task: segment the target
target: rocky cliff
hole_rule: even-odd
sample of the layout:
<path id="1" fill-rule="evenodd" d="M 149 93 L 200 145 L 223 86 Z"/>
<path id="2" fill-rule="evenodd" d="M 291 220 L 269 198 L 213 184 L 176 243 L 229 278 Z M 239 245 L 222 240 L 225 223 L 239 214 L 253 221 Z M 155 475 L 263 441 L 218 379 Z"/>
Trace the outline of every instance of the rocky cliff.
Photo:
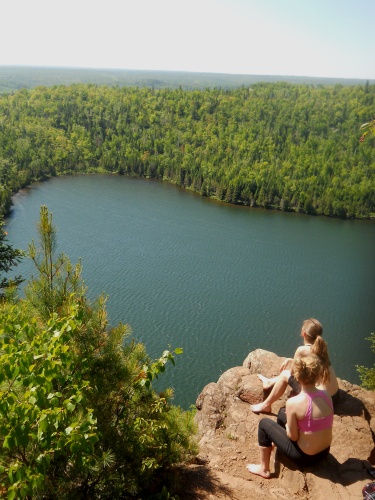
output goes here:
<path id="1" fill-rule="evenodd" d="M 249 405 L 262 401 L 265 396 L 262 385 L 256 374 L 261 373 L 269 377 L 279 374 L 279 366 L 284 359 L 261 349 L 249 353 L 242 366 L 231 368 L 223 374 L 216 383 L 212 382 L 205 387 L 196 402 L 200 452 L 197 462 L 185 471 L 184 491 L 180 498 L 209 499 L 231 499 L 236 500 L 261 499 L 362 499 L 362 489 L 365 484 L 375 480 L 370 474 L 370 466 L 375 464 L 375 392 L 365 390 L 344 380 L 339 380 L 340 392 L 340 402 L 334 417 L 333 440 L 329 457 L 317 465 L 305 470 L 300 470 L 276 449 L 271 458 L 271 478 L 267 480 L 250 474 L 246 469 L 246 463 L 259 462 L 257 439 L 258 422 L 264 415 L 255 415 Z M 273 405 L 272 414 L 266 414 L 275 420 L 279 408 L 284 405 L 290 391 L 287 391 L 283 399 Z"/>

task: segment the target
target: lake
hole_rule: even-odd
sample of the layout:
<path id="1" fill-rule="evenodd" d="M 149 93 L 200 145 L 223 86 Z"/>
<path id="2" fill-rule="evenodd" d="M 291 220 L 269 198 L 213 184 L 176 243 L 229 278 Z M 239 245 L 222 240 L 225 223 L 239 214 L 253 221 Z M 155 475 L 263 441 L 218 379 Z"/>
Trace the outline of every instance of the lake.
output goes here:
<path id="1" fill-rule="evenodd" d="M 37 238 L 36 228 L 41 204 L 48 207 L 58 232 L 58 253 L 65 252 L 74 263 L 81 257 L 83 266 L 83 277 L 91 299 L 106 293 L 110 322 L 114 325 L 121 321 L 130 325 L 135 339 L 144 343 L 149 354 L 154 358 L 159 357 L 164 349 L 182 347 L 185 354 L 176 357 L 176 367 L 170 365 L 156 387 L 171 386 L 175 389 L 174 403 L 186 408 L 195 403 L 197 397 L 206 384 L 216 381 L 225 370 L 241 364 L 251 350 L 262 348 L 290 358 L 299 344 L 302 320 L 316 316 L 322 323 L 331 358 L 338 376 L 355 383 L 359 383 L 355 365 L 373 366 L 375 359 L 366 339 L 375 328 L 375 258 L 375 223 L 368 221 L 348 221 L 228 205 L 210 200 L 163 182 L 110 175 L 83 175 L 57 178 L 37 184 L 15 196 L 12 214 L 7 222 L 8 240 L 16 248 L 26 249 L 31 240 Z M 26 259 L 15 270 L 27 278 L 33 271 L 31 262 Z"/>

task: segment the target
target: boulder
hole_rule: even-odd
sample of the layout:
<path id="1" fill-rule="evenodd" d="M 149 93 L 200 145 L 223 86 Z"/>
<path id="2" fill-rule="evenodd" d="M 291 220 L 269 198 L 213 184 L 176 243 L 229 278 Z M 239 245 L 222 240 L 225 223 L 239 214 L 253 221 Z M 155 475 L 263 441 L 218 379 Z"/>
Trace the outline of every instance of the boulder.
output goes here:
<path id="1" fill-rule="evenodd" d="M 256 374 L 261 373 L 269 377 L 277 375 L 281 364 L 285 359 L 265 350 L 259 349 L 250 353 L 244 361 L 243 366 L 231 368 L 223 374 L 216 383 L 212 382 L 205 387 L 197 399 L 196 421 L 198 426 L 200 455 L 194 467 L 203 467 L 206 487 L 205 491 L 189 491 L 190 498 L 211 499 L 232 498 L 237 500 L 260 499 L 361 499 L 364 485 L 375 480 L 370 474 L 371 467 L 375 462 L 375 392 L 365 390 L 344 380 L 339 380 L 340 400 L 334 416 L 333 440 L 329 456 L 317 465 L 303 470 L 299 469 L 276 449 L 271 458 L 271 478 L 268 480 L 249 474 L 246 468 L 246 463 L 259 462 L 259 454 L 257 442 L 258 421 L 266 415 L 253 414 L 249 405 L 262 401 L 266 395 L 261 382 Z M 279 408 L 284 405 L 289 395 L 288 390 L 282 399 L 274 404 L 268 417 L 275 419 Z"/>

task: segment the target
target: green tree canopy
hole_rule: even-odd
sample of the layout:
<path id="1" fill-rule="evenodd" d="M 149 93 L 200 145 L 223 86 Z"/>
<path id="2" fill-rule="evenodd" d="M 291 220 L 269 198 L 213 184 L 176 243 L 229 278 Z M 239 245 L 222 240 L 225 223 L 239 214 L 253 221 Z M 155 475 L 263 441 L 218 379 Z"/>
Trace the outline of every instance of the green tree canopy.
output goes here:
<path id="1" fill-rule="evenodd" d="M 0 210 L 4 212 L 9 209 L 12 193 L 36 180 L 41 180 L 56 175 L 87 172 L 106 172 L 163 179 L 199 193 L 225 202 L 283 210 L 343 217 L 373 217 L 375 212 L 375 136 L 366 135 L 367 140 L 359 144 L 357 131 L 367 116 L 375 115 L 375 85 L 332 86 L 295 85 L 280 82 L 256 84 L 231 90 L 215 89 L 198 90 L 135 88 L 122 88 L 88 85 L 41 87 L 31 90 L 23 89 L 11 95 L 0 96 Z"/>
<path id="2" fill-rule="evenodd" d="M 54 256 L 55 231 L 51 214 L 42 206 L 39 227 L 39 243 L 30 245 L 30 254 L 36 265 L 37 275 L 27 284 L 25 300 L 4 300 L 0 305 L 0 466 L 0 490 L 8 498 L 144 498 L 165 488 L 172 491 L 171 471 L 174 464 L 191 458 L 196 453 L 195 428 L 192 414 L 170 404 L 174 392 L 168 388 L 158 395 L 153 388 L 153 380 L 165 371 L 165 367 L 181 350 L 165 351 L 158 360 L 150 360 L 143 345 L 129 339 L 130 331 L 126 325 L 109 326 L 103 297 L 94 303 L 89 302 L 80 275 L 80 266 L 72 266 L 66 255 Z"/>

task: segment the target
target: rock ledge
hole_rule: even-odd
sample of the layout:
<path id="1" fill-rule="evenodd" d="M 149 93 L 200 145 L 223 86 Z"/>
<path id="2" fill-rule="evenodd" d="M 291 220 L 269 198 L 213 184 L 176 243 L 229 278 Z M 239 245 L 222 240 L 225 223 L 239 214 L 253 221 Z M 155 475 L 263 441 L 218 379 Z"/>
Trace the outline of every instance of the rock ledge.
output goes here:
<path id="1" fill-rule="evenodd" d="M 281 362 L 285 359 L 270 352 L 258 349 L 248 355 L 242 366 L 231 368 L 223 374 L 216 383 L 210 383 L 203 389 L 196 402 L 197 410 L 196 421 L 198 425 L 200 453 L 197 461 L 185 474 L 201 475 L 201 485 L 195 481 L 191 482 L 191 491 L 186 491 L 182 498 L 247 500 L 253 499 L 362 499 L 362 487 L 375 479 L 367 470 L 375 463 L 375 392 L 365 390 L 344 380 L 339 380 L 340 402 L 334 417 L 334 433 L 330 456 L 316 466 L 300 471 L 278 451 L 271 456 L 271 479 L 267 480 L 248 474 L 245 465 L 250 462 L 258 462 L 257 430 L 259 421 L 264 415 L 255 415 L 249 405 L 262 401 L 265 396 L 261 383 L 256 374 L 261 373 L 270 377 L 278 374 Z M 273 405 L 273 413 L 266 415 L 275 419 L 278 411 L 289 395 L 288 390 L 283 399 Z"/>

